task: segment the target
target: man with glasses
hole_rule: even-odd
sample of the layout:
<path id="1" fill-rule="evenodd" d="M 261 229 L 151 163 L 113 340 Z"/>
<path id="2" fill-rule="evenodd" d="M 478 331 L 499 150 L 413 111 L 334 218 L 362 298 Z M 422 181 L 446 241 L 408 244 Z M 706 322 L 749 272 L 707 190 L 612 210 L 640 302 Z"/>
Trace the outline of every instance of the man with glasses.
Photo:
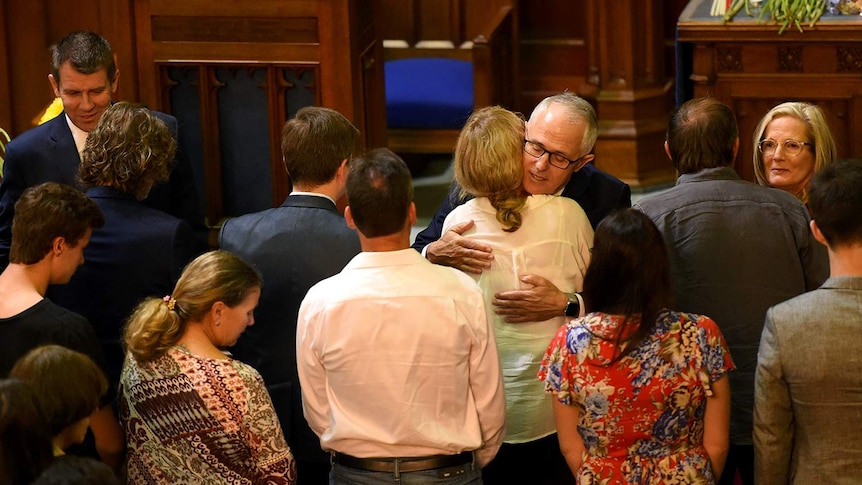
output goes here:
<path id="1" fill-rule="evenodd" d="M 719 484 L 732 484 L 738 471 L 745 485 L 753 483 L 752 410 L 757 353 L 767 308 L 818 287 L 828 275 L 828 261 L 824 250 L 815 241 L 809 229 L 809 217 L 805 206 L 790 193 L 760 186 L 740 179 L 731 166 L 738 152 L 739 140 L 735 115 L 729 107 L 712 98 L 696 98 L 680 106 L 669 121 L 665 150 L 680 175 L 675 186 L 663 193 L 642 199 L 634 206 L 654 221 L 662 233 L 669 252 L 677 310 L 707 315 L 718 323 L 738 369 L 730 374 L 731 394 L 731 413 L 729 427 L 729 454 Z"/>
<path id="2" fill-rule="evenodd" d="M 524 189 L 532 195 L 555 194 L 573 199 L 582 207 L 594 228 L 612 209 L 631 207 L 631 189 L 619 180 L 597 169 L 590 163 L 594 158 L 592 152 L 598 133 L 595 111 L 587 101 L 571 93 L 562 93 L 544 99 L 535 108 L 526 124 L 524 152 Z M 460 188 L 455 183 L 427 228 L 417 235 L 413 248 L 424 253 L 429 260 L 435 263 L 455 267 L 469 273 L 479 273 L 488 268 L 493 257 L 490 246 L 460 236 L 472 227 L 471 222 L 458 225 L 441 236 L 444 219 L 453 209 L 468 199 L 459 199 Z M 496 314 L 504 315 L 509 323 L 543 321 L 565 313 L 577 316 L 580 309 L 576 295 L 566 295 L 545 279 L 534 275 L 525 274 L 520 277 L 531 289 L 504 292 L 497 294 L 494 302 Z"/>

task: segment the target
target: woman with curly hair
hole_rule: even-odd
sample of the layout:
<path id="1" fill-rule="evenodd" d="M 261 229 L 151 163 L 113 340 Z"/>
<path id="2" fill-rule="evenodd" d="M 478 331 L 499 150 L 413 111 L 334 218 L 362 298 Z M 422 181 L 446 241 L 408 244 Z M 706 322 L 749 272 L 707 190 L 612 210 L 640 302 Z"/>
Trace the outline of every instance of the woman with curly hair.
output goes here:
<path id="1" fill-rule="evenodd" d="M 729 446 L 730 392 L 728 372 L 735 368 L 717 323 L 706 316 L 670 310 L 672 293 L 667 252 L 662 236 L 652 221 L 642 213 L 629 208 L 610 214 L 597 226 L 592 260 L 585 276 L 583 296 L 590 306 L 590 313 L 561 327 L 546 350 L 538 376 L 552 399 L 561 449 L 578 484 L 715 484 L 721 475 Z"/>
<path id="2" fill-rule="evenodd" d="M 167 126 L 149 110 L 140 105 L 119 102 L 108 108 L 93 131 L 89 133 L 79 169 L 80 180 L 87 187 L 87 196 L 96 203 L 105 216 L 105 226 L 93 231 L 89 245 L 84 252 L 84 263 L 66 286 L 53 288 L 49 296 L 56 303 L 86 317 L 93 326 L 102 346 L 110 388 L 116 389 L 123 360 L 120 336 L 123 323 L 140 300 L 150 295 L 169 293 L 183 267 L 196 253 L 195 240 L 192 229 L 187 222 L 147 206 L 141 201 L 154 185 L 168 179 L 177 145 Z"/>
<path id="3" fill-rule="evenodd" d="M 125 428 L 128 449 L 127 472 L 129 483 L 173 484 L 177 483 L 290 484 L 296 481 L 295 465 L 263 381 L 255 369 L 230 357 L 221 349 L 233 346 L 246 328 L 254 323 L 253 311 L 258 303 L 262 281 L 258 272 L 238 257 L 227 251 L 212 251 L 199 256 L 186 267 L 172 292 L 163 298 L 149 298 L 140 303 L 130 318 L 123 335 L 128 353 L 122 374 L 119 393 L 121 420 Z"/>
<path id="4" fill-rule="evenodd" d="M 444 233 L 456 224 L 473 220 L 474 226 L 462 235 L 491 246 L 494 257 L 491 267 L 473 276 L 482 289 L 489 310 L 496 293 L 530 287 L 520 278 L 525 274 L 537 275 L 549 281 L 562 291 L 573 294 L 580 290 L 592 247 L 593 231 L 587 216 L 579 205 L 570 199 L 553 195 L 528 195 L 523 186 L 525 160 L 534 163 L 536 157 L 525 149 L 525 123 L 521 117 L 500 107 L 486 107 L 473 112 L 462 130 L 456 145 L 454 166 L 455 178 L 465 194 L 475 198 L 458 207 L 447 216 L 443 226 Z M 506 437 L 498 455 L 483 471 L 483 480 L 489 483 L 506 481 L 530 482 L 530 476 L 517 476 L 522 461 L 534 455 L 548 457 L 562 473 L 567 472 L 557 446 L 552 406 L 535 376 L 548 341 L 564 321 L 563 315 L 543 321 L 509 324 L 503 316 L 489 311 L 501 360 L 506 400 Z"/>

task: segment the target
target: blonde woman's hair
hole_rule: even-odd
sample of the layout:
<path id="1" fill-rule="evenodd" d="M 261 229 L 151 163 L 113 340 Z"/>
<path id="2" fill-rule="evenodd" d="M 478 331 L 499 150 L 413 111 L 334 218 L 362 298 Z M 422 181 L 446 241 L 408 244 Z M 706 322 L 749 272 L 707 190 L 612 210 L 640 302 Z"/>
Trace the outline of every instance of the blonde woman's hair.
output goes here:
<path id="1" fill-rule="evenodd" d="M 765 172 L 763 156 L 759 149 L 759 144 L 763 139 L 768 124 L 775 119 L 786 116 L 792 117 L 804 122 L 807 128 L 807 134 L 814 146 L 812 148 L 815 156 L 814 167 L 815 174 L 834 161 L 837 155 L 837 148 L 821 108 L 815 105 L 803 102 L 785 102 L 774 107 L 761 119 L 754 132 L 753 141 L 753 161 L 755 176 L 758 184 L 764 186 L 770 186 Z M 806 186 L 800 194 L 795 194 L 803 203 L 807 203 L 808 197 L 808 190 Z"/>
<path id="2" fill-rule="evenodd" d="M 507 232 L 514 232 L 521 226 L 522 220 L 521 212 L 525 206 L 528 195 L 523 188 L 523 166 L 524 120 L 516 114 L 498 106 L 477 109 L 467 121 L 458 138 L 455 151 L 454 171 L 455 179 L 462 189 L 462 198 L 468 194 L 477 197 L 487 197 L 496 211 L 496 218 Z"/>
<path id="3" fill-rule="evenodd" d="M 141 363 L 160 357 L 182 337 L 189 321 L 201 321 L 214 304 L 219 301 L 232 308 L 240 304 L 250 292 L 261 287 L 262 279 L 259 272 L 233 253 L 218 250 L 206 253 L 198 257 L 186 266 L 175 287 L 172 295 L 161 298 L 149 298 L 140 303 L 129 318 L 124 333 L 124 342 L 127 350 Z"/>

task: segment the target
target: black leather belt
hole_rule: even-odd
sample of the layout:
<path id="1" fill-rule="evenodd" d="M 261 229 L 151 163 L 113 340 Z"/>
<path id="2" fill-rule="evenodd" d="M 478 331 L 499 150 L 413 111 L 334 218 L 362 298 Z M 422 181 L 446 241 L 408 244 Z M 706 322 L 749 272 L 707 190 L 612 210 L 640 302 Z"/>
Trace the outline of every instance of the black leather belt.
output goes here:
<path id="1" fill-rule="evenodd" d="M 391 458 L 360 458 L 341 453 L 334 453 L 334 463 L 351 468 L 369 471 L 379 472 L 400 473 L 433 470 L 464 465 L 473 462 L 473 452 L 463 452 L 455 455 L 438 455 L 415 457 Z"/>

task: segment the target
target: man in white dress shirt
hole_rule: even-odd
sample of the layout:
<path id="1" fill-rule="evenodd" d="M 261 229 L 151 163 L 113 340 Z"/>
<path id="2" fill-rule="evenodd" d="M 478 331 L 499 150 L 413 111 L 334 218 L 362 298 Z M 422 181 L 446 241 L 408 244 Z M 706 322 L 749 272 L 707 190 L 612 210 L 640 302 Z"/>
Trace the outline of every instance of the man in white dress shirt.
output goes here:
<path id="1" fill-rule="evenodd" d="M 470 277 L 455 269 L 432 264 L 410 247 L 410 230 L 416 219 L 410 175 L 405 163 L 387 149 L 378 149 L 353 163 L 347 184 L 348 206 L 344 214 L 348 225 L 358 233 L 362 250 L 340 273 L 311 287 L 299 310 L 297 337 L 297 361 L 305 415 L 311 428 L 319 435 L 322 448 L 333 453 L 332 484 L 419 479 L 426 483 L 482 483 L 480 470 L 498 451 L 504 434 L 505 405 L 499 359 L 480 290 Z"/>

